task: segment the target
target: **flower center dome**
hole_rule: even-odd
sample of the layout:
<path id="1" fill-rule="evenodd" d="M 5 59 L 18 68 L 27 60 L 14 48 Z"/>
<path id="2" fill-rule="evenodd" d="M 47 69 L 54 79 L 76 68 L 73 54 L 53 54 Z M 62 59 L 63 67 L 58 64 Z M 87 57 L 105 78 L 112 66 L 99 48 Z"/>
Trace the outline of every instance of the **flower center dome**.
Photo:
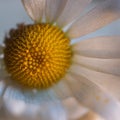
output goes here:
<path id="1" fill-rule="evenodd" d="M 56 26 L 54 26 L 49 24 L 45 24 L 41 23 L 43 24 L 25 25 L 19 26 L 19 28 L 10 31 L 10 37 L 5 39 L 4 60 L 8 73 L 10 74 L 13 81 L 26 88 L 31 88 L 42 89 L 50 87 L 56 83 L 63 78 L 67 71 L 71 63 L 71 59 L 72 53 L 70 45 L 70 40 L 61 29 Z"/>

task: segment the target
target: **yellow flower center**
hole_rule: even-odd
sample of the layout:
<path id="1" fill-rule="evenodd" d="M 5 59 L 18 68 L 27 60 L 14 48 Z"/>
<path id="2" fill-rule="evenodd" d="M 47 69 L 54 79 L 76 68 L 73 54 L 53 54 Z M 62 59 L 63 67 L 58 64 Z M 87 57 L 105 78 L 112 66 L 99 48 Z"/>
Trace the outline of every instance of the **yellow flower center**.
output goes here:
<path id="1" fill-rule="evenodd" d="M 10 30 L 10 37 L 5 39 L 4 62 L 5 61 L 6 68 L 12 79 L 13 80 L 20 85 L 26 88 L 31 88 L 42 89 L 47 88 L 58 82 L 66 73 L 71 63 L 71 57 L 72 53 L 70 45 L 70 41 L 62 30 L 56 26 L 54 26 L 49 24 L 45 24 L 41 23 L 43 24 L 25 25 L 19 26 L 19 28 L 14 30 Z"/>

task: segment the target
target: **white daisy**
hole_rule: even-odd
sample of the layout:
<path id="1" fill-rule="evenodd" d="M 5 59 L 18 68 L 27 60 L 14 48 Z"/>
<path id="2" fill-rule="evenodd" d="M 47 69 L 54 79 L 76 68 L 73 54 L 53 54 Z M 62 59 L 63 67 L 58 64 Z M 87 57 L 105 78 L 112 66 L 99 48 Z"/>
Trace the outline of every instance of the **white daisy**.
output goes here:
<path id="1" fill-rule="evenodd" d="M 64 107 L 63 101 L 71 97 L 73 97 L 80 103 L 98 114 L 107 120 L 119 120 L 120 116 L 120 102 L 119 104 L 120 97 L 119 93 L 120 77 L 120 50 L 119 46 L 120 42 L 120 36 L 105 37 L 97 37 L 82 41 L 79 41 L 80 37 L 95 31 L 100 28 L 115 20 L 120 18 L 120 0 L 103 0 L 99 1 L 91 0 L 22 0 L 24 6 L 27 12 L 34 22 L 35 23 L 27 25 L 23 24 L 19 24 L 16 29 L 11 29 L 8 36 L 6 36 L 4 42 L 4 46 L 0 45 L 0 53 L 1 55 L 0 62 L 1 98 L 1 104 L 6 103 L 8 108 L 16 102 L 22 106 L 18 108 L 21 109 L 23 116 L 29 113 L 29 117 L 35 120 L 34 116 L 38 116 L 36 117 L 43 120 L 65 120 L 69 118 L 66 115 L 66 111 Z M 15 113 L 14 107 L 11 112 L 19 115 L 19 112 Z M 76 38 L 78 42 L 74 42 Z M 94 5 L 91 7 L 90 5 Z"/>

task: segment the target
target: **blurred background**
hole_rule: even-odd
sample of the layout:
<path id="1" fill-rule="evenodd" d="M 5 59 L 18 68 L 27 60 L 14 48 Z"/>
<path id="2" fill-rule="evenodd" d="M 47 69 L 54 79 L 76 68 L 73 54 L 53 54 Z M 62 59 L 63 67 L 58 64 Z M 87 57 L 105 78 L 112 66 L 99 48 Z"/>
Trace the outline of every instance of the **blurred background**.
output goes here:
<path id="1" fill-rule="evenodd" d="M 24 23 L 28 24 L 33 22 L 32 21 L 27 15 L 22 5 L 20 0 L 0 0 L 0 45 L 3 42 L 5 34 L 7 34 L 9 31 L 9 29 L 17 27 L 16 26 L 16 24 L 20 23 Z M 105 35 L 120 35 L 120 20 L 118 20 L 114 22 L 104 28 L 101 29 L 96 32 L 81 38 L 82 39 L 94 36 Z M 100 117 L 94 113 L 90 111 L 91 112 L 85 112 L 87 113 L 83 116 L 84 117 L 78 120 L 102 120 L 102 118 L 98 118 Z M 73 107 L 74 103 L 76 106 L 76 110 L 80 111 L 80 107 L 79 103 L 75 103 L 74 99 L 72 102 L 68 100 L 67 103 L 68 106 Z M 14 117 L 10 119 L 11 118 L 5 118 L 1 117 L 4 116 L 4 110 L 1 110 L 0 113 L 0 120 L 11 120 L 15 119 Z M 18 112 L 19 114 L 19 110 L 21 110 L 21 108 L 20 107 L 18 111 L 18 109 L 16 109 L 16 113 Z M 12 110 L 16 105 L 16 104 L 14 104 Z M 22 104 L 17 104 L 18 105 L 16 106 L 20 105 Z M 79 106 L 79 110 L 78 108 Z"/>

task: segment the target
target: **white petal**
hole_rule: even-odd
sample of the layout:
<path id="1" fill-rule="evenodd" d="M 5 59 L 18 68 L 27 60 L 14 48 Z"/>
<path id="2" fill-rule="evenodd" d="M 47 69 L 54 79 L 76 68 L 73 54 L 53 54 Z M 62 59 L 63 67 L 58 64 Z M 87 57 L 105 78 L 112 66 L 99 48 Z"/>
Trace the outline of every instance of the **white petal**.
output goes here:
<path id="1" fill-rule="evenodd" d="M 64 109 L 61 103 L 52 90 L 38 91 L 33 93 L 29 91 L 18 91 L 14 89 L 8 89 L 6 92 L 5 97 L 4 97 L 6 101 L 15 100 L 17 101 L 18 100 L 20 101 L 21 100 L 27 104 L 29 105 L 30 104 L 35 106 L 37 105 L 39 109 L 38 113 L 35 114 L 39 115 L 37 117 L 42 119 L 43 120 L 56 120 L 58 116 L 58 120 L 66 120 L 66 114 Z M 35 115 L 34 113 L 33 115 Z"/>
<path id="2" fill-rule="evenodd" d="M 69 119 L 67 120 L 78 120 L 78 118 L 82 117 L 84 115 L 88 112 L 88 109 L 82 106 L 74 97 L 70 97 L 70 98 L 64 100 L 63 103 L 65 107 L 67 110 L 67 115 Z"/>
<path id="3" fill-rule="evenodd" d="M 11 99 L 20 100 L 25 102 L 26 103 L 30 103 L 39 104 L 44 101 L 47 102 L 45 101 L 49 101 L 50 98 L 51 100 L 50 95 L 54 96 L 53 97 L 53 99 L 57 97 L 56 96 L 53 91 L 48 89 L 49 90 L 39 90 L 41 91 L 35 90 L 27 90 L 23 88 L 18 88 L 20 87 L 16 88 L 18 87 L 14 88 L 13 85 L 11 88 L 10 86 L 7 90 L 5 96 L 7 100 L 8 98 Z"/>
<path id="4" fill-rule="evenodd" d="M 82 36 L 94 31 L 100 28 L 117 19 L 120 18 L 120 0 L 103 0 L 102 2 L 98 2 L 98 5 L 97 3 L 95 8 L 90 11 L 76 22 L 75 22 L 69 30 L 68 33 L 69 37 L 74 38 Z"/>
<path id="5" fill-rule="evenodd" d="M 56 101 L 55 101 L 52 103 L 49 102 L 48 104 L 44 104 L 40 107 L 42 107 L 41 113 L 40 111 L 40 116 L 42 120 L 67 120 L 66 113 L 60 102 Z"/>
<path id="6" fill-rule="evenodd" d="M 73 96 L 68 85 L 66 84 L 65 79 L 63 81 L 62 79 L 59 83 L 52 87 L 52 88 L 59 98 L 59 99 L 64 100 L 65 99 Z"/>
<path id="7" fill-rule="evenodd" d="M 74 61 L 80 65 L 92 70 L 94 70 L 100 72 L 111 74 L 116 75 L 120 77 L 120 59 L 104 59 L 96 58 L 86 57 L 78 55 L 74 55 Z"/>
<path id="8" fill-rule="evenodd" d="M 61 106 L 61 102 L 55 99 L 54 101 L 53 97 L 51 101 L 49 99 L 46 103 L 45 101 L 36 105 L 37 104 L 32 103 L 30 104 L 26 104 L 22 101 L 12 99 L 12 101 L 10 98 L 9 102 L 7 99 L 6 102 L 6 107 L 10 113 L 11 115 L 18 116 L 18 117 L 21 116 L 26 116 L 26 118 L 30 118 L 30 120 L 36 119 L 39 120 L 37 119 L 44 120 L 57 120 L 57 116 L 58 118 L 58 120 L 66 120 L 66 114 L 64 109 L 62 105 Z"/>
<path id="9" fill-rule="evenodd" d="M 94 38 L 87 40 L 81 41 L 73 46 L 73 48 L 74 52 L 79 53 L 81 55 L 90 57 L 103 58 L 120 58 L 120 46 L 119 48 L 120 42 L 120 36 L 116 37 L 100 37 Z"/>
<path id="10" fill-rule="evenodd" d="M 95 70 L 88 69 L 82 66 L 76 65 L 72 67 L 72 71 L 75 71 L 76 73 L 81 75 L 93 82 L 100 86 L 100 87 L 106 91 L 113 96 L 120 100 L 120 88 L 119 90 L 120 86 L 120 76 L 116 76 L 109 74 L 99 72 L 93 71 Z"/>
<path id="11" fill-rule="evenodd" d="M 14 100 L 10 100 L 10 98 L 8 102 L 8 100 L 3 101 L 5 102 L 4 108 L 5 106 L 6 111 L 7 111 L 11 114 L 15 116 L 19 116 L 23 115 L 23 114 L 25 111 L 25 103 L 22 101 L 16 100 L 18 101 Z"/>
<path id="12" fill-rule="evenodd" d="M 85 78 L 79 75 L 73 74 L 71 72 L 71 77 L 70 75 L 65 79 L 67 79 L 67 83 L 68 83 L 75 96 L 79 102 L 93 110 L 93 111 L 97 113 L 101 116 L 107 120 L 119 120 L 120 116 L 120 103 L 117 103 L 119 102 L 104 91 L 98 86 L 92 82 Z"/>
<path id="13" fill-rule="evenodd" d="M 68 1 L 65 8 L 62 13 L 60 17 L 59 17 L 57 21 L 58 25 L 63 27 L 64 26 L 68 24 L 80 16 L 81 13 L 84 9 L 92 0 L 66 0 Z"/>
<path id="14" fill-rule="evenodd" d="M 41 21 L 45 11 L 45 4 L 46 0 L 22 0 L 24 6 L 29 16 L 36 22 L 40 22 Z"/>
<path id="15" fill-rule="evenodd" d="M 56 22 L 55 21 L 59 16 L 63 10 L 66 4 L 67 0 L 46 0 L 46 16 L 47 22 L 54 23 L 52 22 Z"/>

